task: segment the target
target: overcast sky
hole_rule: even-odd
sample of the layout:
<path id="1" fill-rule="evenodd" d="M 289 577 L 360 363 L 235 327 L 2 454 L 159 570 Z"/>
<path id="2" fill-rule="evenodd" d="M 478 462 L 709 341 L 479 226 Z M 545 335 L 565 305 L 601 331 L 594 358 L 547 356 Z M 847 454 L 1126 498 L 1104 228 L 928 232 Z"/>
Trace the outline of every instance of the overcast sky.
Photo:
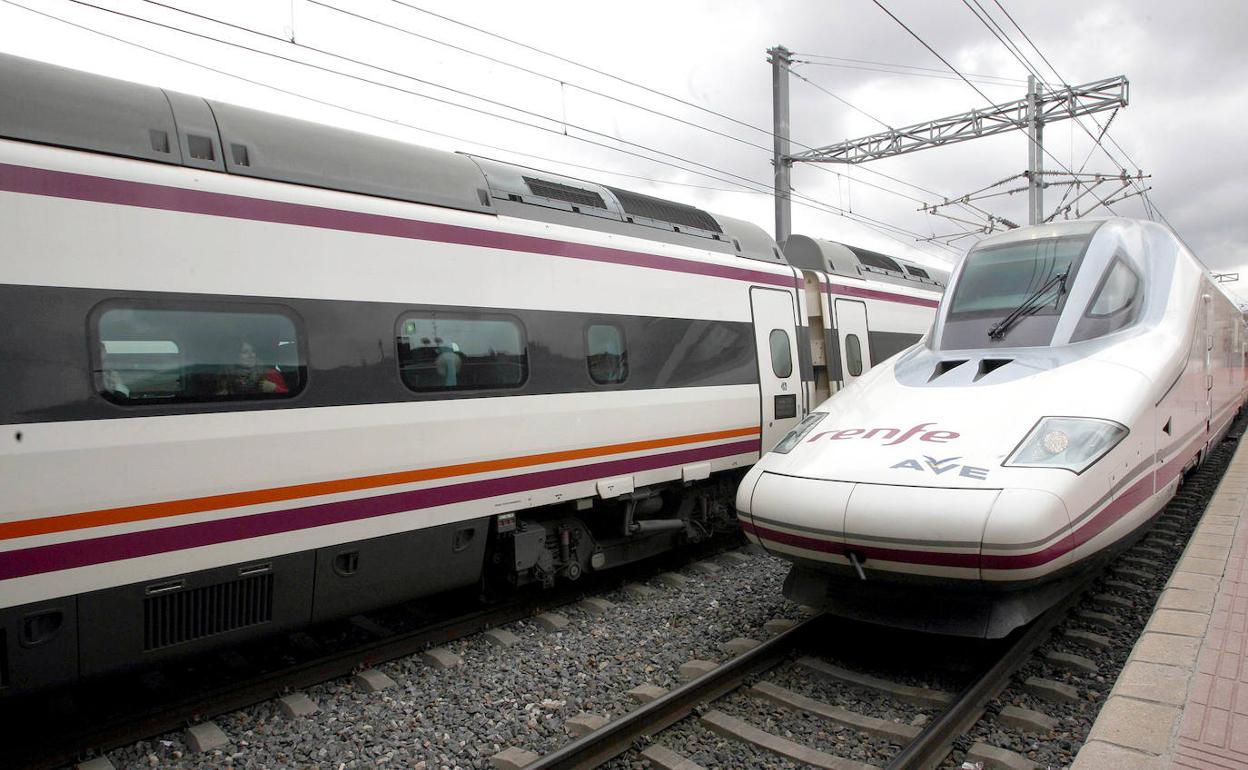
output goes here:
<path id="1" fill-rule="evenodd" d="M 987 106 L 987 102 L 871 0 L 750 1 L 634 0 L 625 4 L 417 0 L 161 0 L 89 0 L 133 19 L 69 0 L 0 0 L 0 51 L 445 149 L 470 152 L 678 200 L 774 228 L 770 183 L 771 73 L 764 50 L 784 44 L 802 61 L 791 80 L 792 137 L 797 146 L 818 146 Z M 1242 272 L 1242 284 L 1227 286 L 1248 300 L 1248 144 L 1238 120 L 1248 117 L 1248 3 L 1243 0 L 1045 0 L 882 0 L 883 5 L 963 73 L 998 103 L 1025 96 L 1025 66 L 975 17 L 966 2 L 986 10 L 1047 80 L 1058 82 L 1041 53 L 1065 82 L 1079 84 L 1122 74 L 1130 78 L 1130 106 L 1115 115 L 1109 133 L 1131 160 L 1111 145 L 1115 159 L 1093 150 L 1091 118 L 1047 125 L 1045 167 L 1150 173 L 1151 201 L 1212 270 Z M 1025 170 L 1027 138 L 1016 132 L 852 167 L 798 165 L 794 171 L 794 231 L 936 263 L 954 261 L 976 238 L 957 240 L 952 251 L 914 239 L 964 231 L 962 225 L 917 210 L 921 202 L 964 195 Z M 1025 191 L 980 203 L 995 215 L 1026 222 Z M 1145 217 L 1145 205 L 1137 196 L 1112 206 L 1118 216 Z M 868 70 L 890 69 L 843 59 L 907 66 L 909 75 Z M 1050 212 L 1063 196 L 1063 187 L 1045 191 Z M 911 233 L 860 224 L 862 217 Z M 209 38 L 277 54 L 280 59 Z M 1039 49 L 1030 47 L 1005 11 Z M 486 34 L 505 36 L 536 51 Z"/>

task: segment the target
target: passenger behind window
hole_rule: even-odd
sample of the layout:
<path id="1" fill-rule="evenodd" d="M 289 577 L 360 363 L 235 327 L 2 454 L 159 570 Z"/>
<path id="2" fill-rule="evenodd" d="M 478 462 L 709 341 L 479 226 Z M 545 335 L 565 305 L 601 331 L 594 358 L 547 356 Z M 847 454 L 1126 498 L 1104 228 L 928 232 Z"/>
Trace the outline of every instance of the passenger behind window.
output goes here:
<path id="1" fill-rule="evenodd" d="M 587 331 L 587 361 L 591 378 L 598 384 L 616 384 L 624 382 L 627 378 L 627 355 L 624 349 L 622 333 L 617 326 L 597 324 L 589 327 Z"/>
<path id="2" fill-rule="evenodd" d="M 127 399 L 130 398 L 130 389 L 119 371 L 109 366 L 108 355 L 105 345 L 101 344 L 99 348 L 100 363 L 102 368 L 101 375 L 102 391 Z"/>
<path id="3" fill-rule="evenodd" d="M 255 343 L 249 337 L 245 336 L 240 339 L 237 351 L 237 362 L 229 367 L 222 375 L 218 384 L 217 395 L 247 396 L 265 394 L 288 394 L 289 389 L 281 373 L 274 367 L 259 364 Z"/>
<path id="4" fill-rule="evenodd" d="M 126 398 L 130 398 L 130 390 L 119 372 L 112 369 L 107 369 L 102 372 L 102 383 L 103 389 L 107 392 Z"/>
<path id="5" fill-rule="evenodd" d="M 435 338 L 437 353 L 435 361 L 436 371 L 442 380 L 441 384 L 447 387 L 454 387 L 459 384 L 458 376 L 462 366 L 462 354 L 458 345 L 453 342 L 444 342 L 442 338 Z"/>

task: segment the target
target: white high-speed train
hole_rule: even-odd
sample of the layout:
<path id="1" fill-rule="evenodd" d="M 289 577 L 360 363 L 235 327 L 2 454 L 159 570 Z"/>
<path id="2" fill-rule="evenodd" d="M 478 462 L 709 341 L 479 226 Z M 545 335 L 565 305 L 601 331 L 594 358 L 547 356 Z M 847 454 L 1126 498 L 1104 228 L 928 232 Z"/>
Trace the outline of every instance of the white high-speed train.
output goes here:
<path id="1" fill-rule="evenodd" d="M 794 563 L 784 593 L 797 601 L 868 620 L 967 635 L 999 637 L 1032 618 L 1063 594 L 1076 573 L 1130 541 L 1174 494 L 1183 473 L 1221 439 L 1245 399 L 1245 319 L 1174 233 L 1154 223 L 1115 219 L 1029 227 L 984 239 L 969 253 L 954 274 L 932 328 L 921 343 L 873 370 L 810 414 L 748 473 L 737 494 L 738 514 L 749 537 Z"/>
<path id="2" fill-rule="evenodd" d="M 944 276 L 906 262 L 813 240 L 795 269 L 761 228 L 686 205 L 462 154 L 445 153 L 0 55 L 0 327 L 0 531 L 0 695 L 23 693 L 97 674 L 215 648 L 490 579 L 544 584 L 631 561 L 732 526 L 731 500 L 743 470 L 805 415 L 817 398 L 918 338 L 930 321 Z"/>

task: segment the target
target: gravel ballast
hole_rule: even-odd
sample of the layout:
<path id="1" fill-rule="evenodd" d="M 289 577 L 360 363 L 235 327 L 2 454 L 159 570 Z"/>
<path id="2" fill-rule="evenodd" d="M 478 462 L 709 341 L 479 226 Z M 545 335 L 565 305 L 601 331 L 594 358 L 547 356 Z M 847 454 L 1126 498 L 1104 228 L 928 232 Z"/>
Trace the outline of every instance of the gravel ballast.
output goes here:
<path id="1" fill-rule="evenodd" d="M 519 640 L 502 648 L 481 634 L 445 645 L 464 662 L 448 670 L 431 667 L 415 656 L 375 666 L 398 684 L 381 692 L 365 693 L 343 677 L 305 691 L 320 708 L 314 716 L 292 720 L 281 716 L 275 700 L 216 718 L 229 740 L 227 747 L 203 754 L 190 753 L 183 733 L 172 733 L 107 753 L 117 770 L 317 767 L 344 770 L 352 768 L 490 768 L 490 756 L 512 745 L 545 754 L 570 740 L 563 723 L 584 711 L 614 718 L 636 706 L 625 693 L 643 682 L 670 689 L 678 684 L 678 666 L 692 658 L 723 660 L 722 644 L 737 637 L 766 638 L 763 623 L 776 617 L 799 618 L 799 610 L 780 595 L 788 563 L 760 553 L 750 553 L 747 562 L 708 575 L 684 569 L 688 584 L 676 590 L 653 580 L 646 583 L 657 591 L 649 598 L 634 598 L 621 589 L 600 595 L 616 605 L 599 615 L 573 604 L 557 609 L 572 622 L 553 634 L 528 619 L 506 626 Z M 713 746 L 726 740 L 699 728 L 689 731 Z M 744 766 L 792 767 L 786 762 Z"/>

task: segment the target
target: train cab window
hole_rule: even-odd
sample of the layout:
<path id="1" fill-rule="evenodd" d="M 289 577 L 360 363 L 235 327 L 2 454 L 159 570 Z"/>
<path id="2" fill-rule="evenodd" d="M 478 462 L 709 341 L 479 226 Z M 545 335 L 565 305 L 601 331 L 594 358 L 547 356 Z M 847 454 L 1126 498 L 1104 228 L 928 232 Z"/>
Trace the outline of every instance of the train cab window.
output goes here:
<path id="1" fill-rule="evenodd" d="M 291 397 L 301 390 L 306 376 L 295 321 L 283 312 L 265 312 L 113 306 L 101 313 L 95 323 L 96 351 L 93 369 L 97 391 L 113 402 L 128 405 L 154 403 L 247 400 Z"/>
<path id="2" fill-rule="evenodd" d="M 1088 315 L 1092 317 L 1106 317 L 1119 312 L 1126 308 L 1134 298 L 1138 285 L 1138 279 L 1133 271 L 1122 261 L 1115 261 L 1090 308 Z"/>
<path id="3" fill-rule="evenodd" d="M 448 392 L 519 387 L 526 380 L 528 361 L 526 343 L 519 322 L 507 317 L 475 317 L 436 312 L 405 314 L 398 323 L 397 346 L 400 375 L 405 385 L 418 392 Z"/>
<path id="4" fill-rule="evenodd" d="M 593 324 L 586 329 L 587 363 L 590 375 L 594 382 L 600 384 L 618 384 L 627 380 L 628 372 L 627 351 L 622 330 L 618 326 L 603 324 Z"/>
<path id="5" fill-rule="evenodd" d="M 856 377 L 862 375 L 862 357 L 861 346 L 859 338 L 856 334 L 847 334 L 845 339 L 847 370 L 850 375 Z"/>
<path id="6" fill-rule="evenodd" d="M 1122 258 L 1115 258 L 1111 263 L 1084 316 L 1079 322 L 1071 338 L 1072 342 L 1095 338 L 1121 329 L 1133 322 L 1138 314 L 1140 289 L 1140 278 Z"/>
<path id="7" fill-rule="evenodd" d="M 1011 240 L 973 248 L 961 262 L 951 295 L 947 293 L 941 304 L 941 334 L 938 349 L 951 351 L 981 348 L 998 344 L 1013 347 L 1043 346 L 1051 343 L 1072 288 L 1078 285 L 1084 255 L 1100 224 L 1089 222 L 1074 233 L 1059 236 Z"/>
<path id="8" fill-rule="evenodd" d="M 776 377 L 783 379 L 792 375 L 792 359 L 788 333 L 781 329 L 775 329 L 770 332 L 769 340 L 772 368 Z"/>
<path id="9" fill-rule="evenodd" d="M 1067 236 L 1053 239 L 1041 239 L 972 250 L 965 259 L 948 313 L 950 320 L 971 316 L 996 316 L 1009 312 L 1038 292 L 1044 291 L 1038 299 L 1048 301 L 1030 315 L 1058 315 L 1065 295 L 1063 288 L 1073 285 L 1078 265 L 1091 236 Z M 1065 278 L 1064 285 L 1053 279 L 1063 274 Z"/>

